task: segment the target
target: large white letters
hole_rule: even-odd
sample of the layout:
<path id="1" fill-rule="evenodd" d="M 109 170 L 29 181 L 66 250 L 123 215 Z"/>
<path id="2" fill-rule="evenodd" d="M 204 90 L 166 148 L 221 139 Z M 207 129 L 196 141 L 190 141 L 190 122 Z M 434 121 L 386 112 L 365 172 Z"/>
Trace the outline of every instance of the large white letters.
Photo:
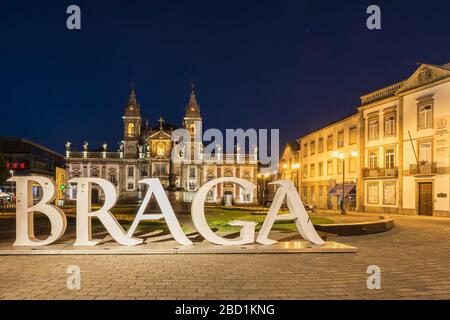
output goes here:
<path id="1" fill-rule="evenodd" d="M 37 176 L 16 176 L 7 181 L 16 181 L 16 240 L 13 246 L 42 246 L 50 244 L 60 238 L 65 232 L 67 224 L 66 217 L 60 208 L 48 203 L 55 199 L 55 185 L 54 181 L 45 177 Z M 43 240 L 36 239 L 34 233 L 34 218 L 33 220 L 34 210 L 44 214 L 49 218 L 51 226 L 51 234 L 47 239 Z M 42 200 L 33 207 L 33 201 L 32 190 L 33 182 L 38 183 L 43 192 Z"/>
<path id="2" fill-rule="evenodd" d="M 105 227 L 112 237 L 119 243 L 126 246 L 136 245 L 142 243 L 142 239 L 136 239 L 127 237 L 124 230 L 114 217 L 109 210 L 116 204 L 117 199 L 117 195 L 113 184 L 105 179 L 95 178 L 76 178 L 69 180 L 69 183 L 77 183 L 77 202 L 76 206 L 77 210 L 76 231 L 76 239 L 75 246 L 92 246 L 98 244 L 101 240 L 92 240 L 91 223 L 92 217 L 97 217 Z M 91 198 L 92 184 L 94 183 L 98 185 L 103 189 L 105 195 L 105 199 L 103 207 L 97 211 L 91 213 Z"/>
<path id="3" fill-rule="evenodd" d="M 132 238 L 134 233 L 140 221 L 164 218 L 171 233 L 177 242 L 183 245 L 193 245 L 192 241 L 184 234 L 162 185 L 158 179 L 144 179 L 138 182 L 148 184 L 148 191 L 127 234 L 110 211 L 117 201 L 117 194 L 114 185 L 105 179 L 95 178 L 74 178 L 68 182 L 77 183 L 76 224 L 76 237 L 75 246 L 92 246 L 97 244 L 101 241 L 92 239 L 91 222 L 92 218 L 97 217 L 115 241 L 126 246 L 141 244 L 143 239 Z M 18 176 L 7 180 L 16 182 L 17 197 L 16 228 L 16 237 L 15 246 L 41 246 L 48 245 L 59 239 L 64 234 L 67 224 L 66 218 L 61 209 L 49 203 L 55 200 L 55 182 L 45 177 L 34 176 L 30 177 L 22 177 Z M 273 201 L 256 241 L 264 245 L 272 245 L 278 242 L 268 238 L 274 223 L 279 220 L 293 220 L 301 236 L 306 240 L 317 245 L 325 244 L 316 231 L 307 213 L 294 185 L 291 181 L 278 181 L 271 183 L 279 186 Z M 235 239 L 226 239 L 215 234 L 208 225 L 204 210 L 204 204 L 209 190 L 220 183 L 229 182 L 238 184 L 245 193 L 250 193 L 257 187 L 252 183 L 246 180 L 232 177 L 223 177 L 205 183 L 194 196 L 191 209 L 192 220 L 197 231 L 207 240 L 215 244 L 233 246 L 254 243 L 256 222 L 247 221 L 231 221 L 229 225 L 242 227 L 240 231 L 240 237 Z M 51 234 L 46 240 L 35 239 L 33 217 L 35 211 L 44 213 L 49 219 L 51 226 Z M 91 200 L 92 184 L 97 184 L 103 190 L 105 200 L 101 210 L 91 212 Z M 43 195 L 42 200 L 33 206 L 32 187 L 34 182 L 42 186 Z M 155 214 L 145 214 L 145 210 L 150 200 L 153 194 L 162 212 Z M 280 209 L 285 198 L 290 213 L 278 215 Z"/>
<path id="4" fill-rule="evenodd" d="M 183 232 L 176 217 L 172 207 L 163 188 L 159 179 L 151 178 L 153 179 L 144 179 L 138 182 L 148 184 L 148 190 L 143 202 L 141 205 L 132 225 L 128 231 L 127 236 L 132 237 L 140 221 L 145 220 L 158 220 L 164 217 L 171 233 L 177 242 L 183 245 L 194 245 L 186 236 Z M 159 206 L 161 210 L 161 214 L 144 214 L 146 208 L 151 198 L 152 194 L 154 194 Z"/>
<path id="5" fill-rule="evenodd" d="M 204 209 L 204 204 L 207 194 L 211 188 L 220 183 L 227 182 L 231 182 L 240 185 L 244 190 L 244 192 L 249 193 L 253 191 L 256 187 L 255 185 L 246 180 L 232 177 L 223 177 L 207 182 L 198 190 L 193 199 L 191 209 L 191 214 L 194 225 L 197 231 L 207 240 L 215 244 L 232 246 L 237 245 L 249 244 L 254 242 L 255 222 L 235 221 L 231 222 L 230 225 L 235 226 L 242 226 L 241 233 L 240 231 L 241 237 L 239 240 L 228 240 L 217 235 L 211 230 L 206 221 Z"/>
<path id="6" fill-rule="evenodd" d="M 302 237 L 306 240 L 318 245 L 326 244 L 317 233 L 308 215 L 292 181 L 286 181 L 278 181 L 271 183 L 280 186 L 277 191 L 269 211 L 257 238 L 257 242 L 258 242 L 264 245 L 271 245 L 278 242 L 267 238 L 273 225 L 276 220 L 294 220 L 297 228 Z M 278 215 L 278 213 L 286 196 L 287 205 L 290 213 L 283 215 Z"/>

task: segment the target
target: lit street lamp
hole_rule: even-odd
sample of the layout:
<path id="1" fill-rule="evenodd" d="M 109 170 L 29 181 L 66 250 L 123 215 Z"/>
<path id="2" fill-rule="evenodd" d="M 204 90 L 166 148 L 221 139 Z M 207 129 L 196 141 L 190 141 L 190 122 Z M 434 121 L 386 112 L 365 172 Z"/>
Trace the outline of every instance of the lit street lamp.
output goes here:
<path id="1" fill-rule="evenodd" d="M 341 159 L 342 163 L 342 175 L 343 173 L 342 180 L 342 195 L 340 207 L 341 214 L 344 215 L 346 214 L 345 207 L 345 162 L 346 154 L 341 152 L 335 151 L 333 151 L 333 158 Z M 348 156 L 354 158 L 352 157 L 357 157 L 357 153 L 356 151 L 352 151 Z"/>
<path id="2" fill-rule="evenodd" d="M 12 195 L 13 191 L 13 183 L 11 180 L 10 188 L 10 192 Z M 12 170 L 11 170 L 9 172 L 11 176 L 12 179 L 14 175 L 14 171 Z"/>
<path id="3" fill-rule="evenodd" d="M 266 183 L 265 181 L 269 176 L 269 174 L 258 174 L 258 178 L 262 178 L 263 179 L 263 183 L 262 198 L 262 206 L 264 206 L 265 202 Z"/>

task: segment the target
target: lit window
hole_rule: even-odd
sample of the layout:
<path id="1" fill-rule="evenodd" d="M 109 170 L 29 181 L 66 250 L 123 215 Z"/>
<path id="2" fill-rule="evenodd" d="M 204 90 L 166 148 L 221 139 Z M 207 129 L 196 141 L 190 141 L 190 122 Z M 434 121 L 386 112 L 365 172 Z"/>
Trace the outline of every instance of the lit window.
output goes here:
<path id="1" fill-rule="evenodd" d="M 129 123 L 128 126 L 127 133 L 129 137 L 134 137 L 135 130 L 134 130 L 135 128 L 134 123 Z"/>
<path id="2" fill-rule="evenodd" d="M 432 106 L 430 105 L 426 105 L 424 106 L 420 106 L 418 112 L 418 129 L 432 128 Z"/>
<path id="3" fill-rule="evenodd" d="M 351 129 L 350 127 L 349 134 L 349 144 L 352 145 L 356 144 L 357 134 L 357 129 L 356 127 L 352 127 Z"/>
<path id="4" fill-rule="evenodd" d="M 388 169 L 394 169 L 395 165 L 395 154 L 394 149 L 387 149 L 385 152 L 385 168 Z"/>
<path id="5" fill-rule="evenodd" d="M 377 117 L 376 119 L 373 119 L 369 120 L 369 128 L 368 139 L 370 140 L 374 140 L 378 139 L 379 122 Z"/>
<path id="6" fill-rule="evenodd" d="M 376 151 L 370 151 L 369 154 L 369 167 L 370 169 L 374 169 L 378 168 L 378 152 Z"/>
<path id="7" fill-rule="evenodd" d="M 338 134 L 337 139 L 338 139 L 337 144 L 338 142 L 338 148 L 342 148 L 344 145 L 344 131 L 340 131 Z"/>
<path id="8" fill-rule="evenodd" d="M 395 116 L 393 115 L 388 115 L 390 116 L 386 116 L 384 120 L 384 135 L 387 136 L 393 136 L 397 133 L 394 132 L 396 131 L 395 128 L 396 127 L 395 122 Z"/>

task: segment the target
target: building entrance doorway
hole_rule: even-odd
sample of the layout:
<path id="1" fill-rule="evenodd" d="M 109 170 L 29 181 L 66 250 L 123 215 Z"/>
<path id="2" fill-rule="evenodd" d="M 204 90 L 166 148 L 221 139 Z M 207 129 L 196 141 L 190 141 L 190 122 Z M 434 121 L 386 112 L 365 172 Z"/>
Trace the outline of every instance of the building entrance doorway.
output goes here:
<path id="1" fill-rule="evenodd" d="M 434 215 L 433 214 L 433 198 L 432 183 L 430 182 L 425 182 L 421 183 L 418 183 L 418 188 L 419 200 L 418 198 L 419 206 L 418 204 L 419 211 L 419 215 L 430 216 Z"/>

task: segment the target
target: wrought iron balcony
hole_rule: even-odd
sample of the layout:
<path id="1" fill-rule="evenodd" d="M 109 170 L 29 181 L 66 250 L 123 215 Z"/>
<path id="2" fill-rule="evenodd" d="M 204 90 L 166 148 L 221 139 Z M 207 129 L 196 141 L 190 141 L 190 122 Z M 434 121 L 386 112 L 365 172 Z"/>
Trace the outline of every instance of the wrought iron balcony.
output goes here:
<path id="1" fill-rule="evenodd" d="M 415 175 L 427 175 L 436 174 L 437 172 L 437 167 L 436 162 L 421 162 L 418 164 L 410 164 L 410 174 Z"/>
<path id="2" fill-rule="evenodd" d="M 362 173 L 363 177 L 365 178 L 369 178 L 390 177 L 398 177 L 398 167 L 393 167 L 395 168 L 363 168 Z"/>

